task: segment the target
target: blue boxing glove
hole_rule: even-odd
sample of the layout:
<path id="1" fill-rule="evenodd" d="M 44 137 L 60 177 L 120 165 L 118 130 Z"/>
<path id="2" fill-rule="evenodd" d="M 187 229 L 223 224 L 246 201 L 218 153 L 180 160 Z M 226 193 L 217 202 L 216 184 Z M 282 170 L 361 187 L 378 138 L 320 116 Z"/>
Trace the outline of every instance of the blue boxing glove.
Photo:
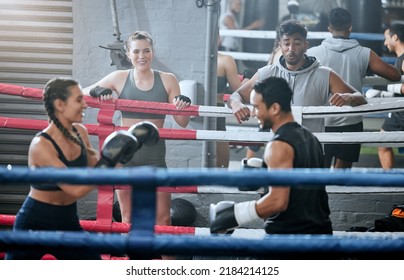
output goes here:
<path id="1" fill-rule="evenodd" d="M 157 144 L 160 139 L 159 134 L 159 132 L 157 126 L 153 123 L 148 121 L 144 121 L 133 125 L 128 129 L 128 132 L 135 136 L 138 141 L 140 145 L 153 146 Z"/>
<path id="2" fill-rule="evenodd" d="M 97 86 L 93 88 L 89 91 L 90 96 L 97 98 L 102 97 L 100 96 L 112 95 L 112 90 L 108 88 Z"/>
<path id="3" fill-rule="evenodd" d="M 209 213 L 211 225 L 210 230 L 211 233 L 226 233 L 235 229 L 236 228 L 261 219 L 258 215 L 255 208 L 256 202 L 255 200 L 251 201 L 236 203 L 232 201 L 222 201 L 217 204 L 211 204 L 210 207 Z"/>
<path id="4" fill-rule="evenodd" d="M 96 163 L 95 167 L 101 168 L 112 167 L 119 163 L 124 164 L 128 162 L 132 158 L 135 153 L 141 146 L 136 138 L 131 133 L 122 130 L 111 133 L 105 140 L 102 147 L 101 152 L 101 159 Z"/>

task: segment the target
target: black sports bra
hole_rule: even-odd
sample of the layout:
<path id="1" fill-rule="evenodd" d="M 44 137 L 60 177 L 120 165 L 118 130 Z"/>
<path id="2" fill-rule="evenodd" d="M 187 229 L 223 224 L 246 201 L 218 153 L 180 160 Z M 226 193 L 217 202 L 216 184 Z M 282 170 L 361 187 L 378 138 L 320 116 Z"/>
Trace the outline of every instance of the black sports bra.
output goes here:
<path id="1" fill-rule="evenodd" d="M 81 152 L 81 153 L 76 159 L 72 160 L 71 161 L 67 160 L 62 151 L 55 141 L 45 132 L 40 132 L 35 136 L 42 136 L 44 137 L 51 142 L 57 151 L 58 153 L 59 159 L 68 167 L 83 167 L 87 166 L 87 155 L 84 149 L 82 147 Z M 45 191 L 57 191 L 61 190 L 58 185 L 50 184 L 42 184 L 40 185 L 32 185 L 31 184 L 32 188 Z"/>

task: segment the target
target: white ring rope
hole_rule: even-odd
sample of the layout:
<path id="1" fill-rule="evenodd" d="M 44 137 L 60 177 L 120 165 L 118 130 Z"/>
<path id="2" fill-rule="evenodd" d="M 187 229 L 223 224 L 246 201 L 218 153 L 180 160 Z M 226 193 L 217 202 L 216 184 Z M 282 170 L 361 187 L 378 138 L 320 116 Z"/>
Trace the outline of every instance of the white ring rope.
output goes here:
<path id="1" fill-rule="evenodd" d="M 374 98 L 367 101 L 370 103 L 363 105 L 354 107 L 348 106 L 337 107 L 335 106 L 309 106 L 305 107 L 299 106 L 292 106 L 292 110 L 295 118 L 300 119 L 322 118 L 327 117 L 356 116 L 361 116 L 366 114 L 370 114 L 386 112 L 404 111 L 404 98 Z M 199 116 L 214 117 L 233 117 L 231 109 L 226 107 L 204 106 L 199 106 Z M 249 106 L 251 110 L 253 108 Z M 299 115 L 301 111 L 301 117 Z"/>
<path id="2" fill-rule="evenodd" d="M 243 38 L 262 39 L 276 39 L 277 37 L 277 32 L 275 31 L 253 30 L 231 30 L 221 29 L 219 32 L 221 37 L 222 36 L 227 36 Z M 309 31 L 307 34 L 307 39 L 324 39 L 332 36 L 330 32 L 313 32 Z"/>
<path id="3" fill-rule="evenodd" d="M 321 143 L 326 144 L 342 144 L 340 143 L 350 144 L 354 143 L 377 147 L 400 147 L 404 146 L 404 132 L 395 131 L 393 132 L 355 132 L 333 133 L 328 132 L 318 133 L 313 133 Z M 260 143 L 267 143 L 273 136 L 272 132 L 268 132 L 248 131 L 248 133 L 240 133 L 240 131 L 224 131 L 202 130 L 196 130 L 196 140 L 207 141 L 243 142 Z"/>
<path id="4" fill-rule="evenodd" d="M 220 29 L 220 36 L 226 36 L 243 38 L 258 39 L 277 39 L 277 31 L 253 30 L 226 30 Z M 230 56 L 237 60 L 252 61 L 258 61 L 267 62 L 270 56 L 269 51 L 266 53 L 259 53 L 237 52 L 225 52 L 219 51 Z M 361 40 L 384 41 L 384 35 L 377 33 L 358 33 L 352 32 L 350 38 L 355 39 Z M 307 40 L 314 39 L 323 39 L 328 38 L 332 36 L 330 32 L 315 32 L 309 31 L 307 35 Z M 393 64 L 396 58 L 388 57 L 382 57 L 383 60 L 388 63 Z"/>

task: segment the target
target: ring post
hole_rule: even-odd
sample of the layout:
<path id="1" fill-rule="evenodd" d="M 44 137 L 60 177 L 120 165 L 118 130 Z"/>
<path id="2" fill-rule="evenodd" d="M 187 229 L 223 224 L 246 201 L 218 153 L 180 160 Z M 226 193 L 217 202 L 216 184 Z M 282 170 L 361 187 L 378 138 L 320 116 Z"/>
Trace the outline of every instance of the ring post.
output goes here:
<path id="1" fill-rule="evenodd" d="M 107 185 L 105 186 L 98 186 L 98 196 L 96 225 L 101 232 L 110 232 L 112 228 L 113 212 L 114 186 Z M 101 151 L 105 138 L 113 132 L 115 128 L 113 121 L 113 116 L 116 110 L 116 102 L 103 101 L 105 102 L 101 102 L 101 106 L 97 116 L 97 121 L 99 124 L 98 132 L 99 146 L 99 151 Z"/>
<path id="2" fill-rule="evenodd" d="M 136 181 L 136 185 L 131 185 L 132 189 L 131 195 L 132 197 L 132 212 L 131 229 L 128 238 L 128 249 L 131 248 L 128 255 L 130 259 L 151 259 L 155 256 L 154 251 L 154 229 L 156 217 L 156 199 L 157 183 L 155 169 L 150 167 L 142 168 L 143 167 L 137 168 L 136 167 L 132 170 L 140 170 L 140 172 L 134 172 L 133 174 Z M 142 243 L 138 241 L 142 239 Z"/>

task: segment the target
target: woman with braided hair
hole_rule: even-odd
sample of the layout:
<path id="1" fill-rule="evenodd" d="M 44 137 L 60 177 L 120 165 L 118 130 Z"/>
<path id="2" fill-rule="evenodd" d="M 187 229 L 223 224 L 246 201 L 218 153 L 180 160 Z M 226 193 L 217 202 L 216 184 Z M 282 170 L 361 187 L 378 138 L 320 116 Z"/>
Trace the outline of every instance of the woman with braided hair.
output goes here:
<path id="1" fill-rule="evenodd" d="M 51 80 L 46 84 L 43 95 L 44 104 L 49 120 L 49 125 L 35 136 L 31 142 L 28 154 L 28 165 L 32 168 L 48 167 L 61 168 L 94 166 L 98 161 L 99 157 L 97 152 L 91 146 L 86 128 L 80 123 L 83 121 L 84 111 L 87 107 L 81 87 L 75 80 L 64 78 L 56 78 Z M 29 193 L 17 215 L 13 230 L 83 231 L 78 220 L 76 201 L 92 191 L 95 187 L 91 185 L 71 185 L 62 183 L 60 184 L 32 184 Z M 58 259 L 101 259 L 99 254 L 72 251 L 62 252 L 39 250 L 29 251 L 11 251 L 7 253 L 6 259 L 39 259 L 46 254 L 51 254 Z"/>

